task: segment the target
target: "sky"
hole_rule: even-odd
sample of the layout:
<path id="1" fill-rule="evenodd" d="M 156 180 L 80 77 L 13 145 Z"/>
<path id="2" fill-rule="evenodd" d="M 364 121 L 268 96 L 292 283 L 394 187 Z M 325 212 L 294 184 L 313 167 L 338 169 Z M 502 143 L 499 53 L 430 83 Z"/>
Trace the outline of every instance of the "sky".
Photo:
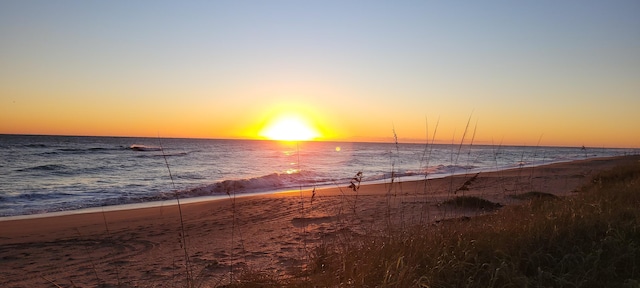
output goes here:
<path id="1" fill-rule="evenodd" d="M 320 135 L 316 140 L 362 141 L 394 141 L 394 133 L 400 142 L 458 142 L 465 138 L 481 144 L 616 147 L 640 147 L 640 1 L 634 1 L 234 1 L 23 1 L 1 0 L 0 11 L 0 134 L 31 134 L 256 139 L 270 120 L 287 113 L 307 119 Z"/>

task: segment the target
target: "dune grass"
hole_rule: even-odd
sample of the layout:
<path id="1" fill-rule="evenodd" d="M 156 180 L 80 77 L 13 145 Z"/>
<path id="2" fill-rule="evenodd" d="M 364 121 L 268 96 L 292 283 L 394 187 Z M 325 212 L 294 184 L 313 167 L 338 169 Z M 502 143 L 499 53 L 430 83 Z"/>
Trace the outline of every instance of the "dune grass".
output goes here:
<path id="1" fill-rule="evenodd" d="M 550 201 L 548 195 L 538 192 L 525 193 L 524 199 L 530 199 L 525 204 L 505 207 L 492 214 L 470 218 L 465 221 L 446 221 L 442 223 L 408 227 L 390 234 L 379 235 L 374 233 L 362 236 L 345 235 L 332 242 L 320 245 L 311 252 L 309 265 L 295 277 L 285 279 L 250 273 L 230 287 L 492 287 L 640 287 L 640 208 L 640 167 L 637 163 L 598 174 L 588 186 L 582 187 L 577 195 Z"/>
<path id="2" fill-rule="evenodd" d="M 478 197 L 472 196 L 458 196 L 451 199 L 445 201 L 441 204 L 451 206 L 457 208 L 466 209 L 481 210 L 488 211 L 495 210 L 503 206 L 501 204 L 492 202 Z"/>

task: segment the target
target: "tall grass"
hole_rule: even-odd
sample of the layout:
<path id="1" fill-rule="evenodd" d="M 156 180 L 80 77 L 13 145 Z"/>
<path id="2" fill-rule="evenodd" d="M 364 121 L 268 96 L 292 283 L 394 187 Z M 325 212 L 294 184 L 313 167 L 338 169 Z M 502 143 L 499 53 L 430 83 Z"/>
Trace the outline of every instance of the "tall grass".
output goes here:
<path id="1" fill-rule="evenodd" d="M 364 236 L 342 235 L 334 243 L 323 243 L 311 251 L 309 265 L 303 273 L 304 279 L 279 279 L 267 278 L 250 282 L 250 287 L 325 287 L 568 287 L 637 287 L 640 271 L 637 267 L 640 251 L 635 242 L 640 236 L 636 224 L 640 213 L 634 209 L 640 202 L 640 167 L 633 165 L 597 175 L 591 185 L 583 187 L 578 197 L 561 199 L 541 192 L 524 193 L 531 201 L 523 206 L 509 207 L 494 215 L 450 221 L 427 226 L 419 225 L 383 234 L 373 231 Z"/>
<path id="2" fill-rule="evenodd" d="M 389 185 L 387 190 L 386 199 L 386 217 L 387 229 L 388 233 L 392 233 L 394 226 L 392 222 L 391 215 L 391 208 L 393 204 L 396 204 L 398 189 L 402 190 L 401 184 L 402 183 L 398 181 L 396 185 L 396 159 L 400 159 L 400 153 L 398 137 L 394 126 L 392 130 L 395 149 L 395 154 L 390 150 L 391 176 Z"/>
<path id="3" fill-rule="evenodd" d="M 300 207 L 300 211 L 302 223 L 302 245 L 303 257 L 306 257 L 307 251 L 307 220 L 305 214 L 305 206 L 304 202 L 305 202 L 302 186 L 302 179 L 299 183 Z M 300 149 L 299 142 L 296 142 L 296 152 L 297 160 L 296 162 L 298 173 L 302 178 L 302 174 L 300 158 Z"/>
<path id="4" fill-rule="evenodd" d="M 461 137 L 460 142 L 457 146 L 457 152 L 455 151 L 456 145 L 454 145 L 455 135 L 452 139 L 451 145 L 452 149 L 451 154 L 451 163 L 452 169 L 450 177 L 450 183 L 448 191 L 448 198 L 452 198 L 459 191 L 463 191 L 463 197 L 468 185 L 464 185 L 458 189 L 454 189 L 454 176 L 459 163 L 459 158 L 462 153 L 462 149 L 465 143 L 467 135 L 469 132 L 472 116 L 471 114 L 468 119 L 464 129 Z M 474 127 L 473 134 L 469 144 L 469 149 L 468 160 L 470 157 L 471 150 L 477 129 L 477 121 Z M 444 205 L 445 209 L 443 211 L 442 219 L 450 217 L 449 212 L 448 205 Z M 468 171 L 469 170 L 465 167 L 465 178 Z M 473 181 L 475 177 L 468 180 L 469 181 Z M 466 199 L 465 197 L 460 199 Z"/>
<path id="5" fill-rule="evenodd" d="M 232 186 L 225 188 L 227 196 L 228 196 L 231 202 L 232 216 L 231 240 L 230 250 L 231 258 L 233 258 L 233 254 L 235 250 L 235 235 L 237 219 L 236 218 L 236 201 L 235 182 L 233 182 Z M 229 265 L 229 275 L 230 283 L 232 283 L 234 278 L 234 264 L 232 259 Z"/>
<path id="6" fill-rule="evenodd" d="M 435 141 L 435 136 L 436 136 L 439 124 L 439 118 L 436 123 L 432 137 L 431 144 L 429 144 L 429 124 L 428 119 L 425 119 L 426 135 L 425 147 L 423 153 L 421 160 L 421 167 L 420 168 L 424 167 L 424 174 L 422 192 L 424 196 L 423 202 L 423 206 L 421 210 L 420 219 L 420 224 L 423 224 L 425 219 L 428 223 L 430 220 L 430 215 L 428 193 L 428 185 L 429 167 Z M 421 190 L 416 187 L 416 192 Z"/>
<path id="7" fill-rule="evenodd" d="M 292 286 L 407 287 L 637 287 L 640 283 L 640 230 L 638 225 L 640 218 L 640 165 L 634 164 L 598 174 L 589 185 L 581 188 L 579 195 L 557 200 L 541 197 L 520 206 L 508 207 L 494 214 L 428 226 L 414 226 L 383 237 L 374 234 L 320 246 L 313 253 L 308 279 Z"/>
<path id="8" fill-rule="evenodd" d="M 184 221 L 180 199 L 179 194 L 175 186 L 175 184 L 168 161 L 161 142 L 159 136 L 158 138 L 159 144 L 166 167 L 168 171 L 174 192 L 177 203 L 180 219 L 180 235 L 179 233 L 180 246 L 184 253 L 185 261 L 185 271 L 186 275 L 187 287 L 193 287 L 193 280 L 188 250 L 188 246 L 186 240 L 185 228 Z"/>

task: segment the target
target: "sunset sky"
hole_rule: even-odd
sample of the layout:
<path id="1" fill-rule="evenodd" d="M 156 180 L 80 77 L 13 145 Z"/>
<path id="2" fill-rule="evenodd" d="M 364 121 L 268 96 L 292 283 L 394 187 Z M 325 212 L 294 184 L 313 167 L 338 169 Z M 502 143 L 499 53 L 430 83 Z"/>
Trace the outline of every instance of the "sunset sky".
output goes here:
<path id="1" fill-rule="evenodd" d="M 436 140 L 447 143 L 460 138 L 468 120 L 477 128 L 475 143 L 494 144 L 618 147 L 640 147 L 640 1 L 417 1 L 4 1 L 0 1 L 0 133 L 26 134 L 89 135 L 255 139 L 272 120 L 285 114 L 306 119 L 320 135 L 316 140 L 392 141 L 394 128 L 400 141 L 421 141 L 438 126 Z"/>

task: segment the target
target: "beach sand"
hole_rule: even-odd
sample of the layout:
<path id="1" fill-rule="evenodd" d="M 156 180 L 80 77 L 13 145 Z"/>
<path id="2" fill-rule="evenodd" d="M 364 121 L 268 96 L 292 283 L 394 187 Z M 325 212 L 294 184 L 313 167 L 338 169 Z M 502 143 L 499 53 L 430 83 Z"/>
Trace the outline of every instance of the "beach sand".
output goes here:
<path id="1" fill-rule="evenodd" d="M 534 191 L 552 193 L 562 197 L 572 195 L 596 173 L 626 162 L 639 162 L 638 156 L 593 159 L 486 173 L 461 175 L 431 180 L 362 185 L 356 193 L 347 187 L 350 183 L 340 183 L 332 188 L 316 189 L 314 198 L 310 190 L 192 203 L 181 205 L 189 264 L 196 284 L 207 287 L 225 284 L 244 270 L 261 271 L 286 276 L 305 264 L 311 250 L 318 244 L 348 234 L 361 234 L 388 228 L 391 221 L 394 226 L 435 223 L 446 218 L 481 215 L 492 211 L 461 209 L 441 204 L 445 200 L 458 196 L 476 196 L 504 205 L 521 203 L 511 195 Z M 6 221 L 0 221 L 0 287 L 119 287 L 178 287 L 186 287 L 185 251 L 182 247 L 180 213 L 177 205 Z"/>

